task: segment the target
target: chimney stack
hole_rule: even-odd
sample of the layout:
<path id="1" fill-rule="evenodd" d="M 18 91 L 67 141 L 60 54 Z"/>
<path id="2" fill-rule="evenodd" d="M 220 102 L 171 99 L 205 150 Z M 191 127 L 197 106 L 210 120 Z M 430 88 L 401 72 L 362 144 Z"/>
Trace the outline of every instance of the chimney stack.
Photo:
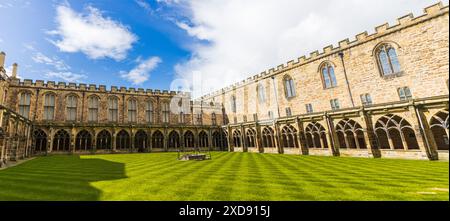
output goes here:
<path id="1" fill-rule="evenodd" d="M 1 51 L 3 52 L 0 52 L 0 68 L 4 68 L 5 59 L 6 55 L 5 52 Z"/>
<path id="2" fill-rule="evenodd" d="M 11 78 L 15 78 L 13 79 L 17 78 L 17 74 L 18 64 L 16 63 L 13 64 L 12 74 Z"/>

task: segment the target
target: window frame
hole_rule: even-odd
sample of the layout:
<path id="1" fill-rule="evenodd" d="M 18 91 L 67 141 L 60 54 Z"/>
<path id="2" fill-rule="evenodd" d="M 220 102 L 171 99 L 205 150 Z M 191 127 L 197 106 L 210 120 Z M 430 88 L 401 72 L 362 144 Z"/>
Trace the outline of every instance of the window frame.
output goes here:
<path id="1" fill-rule="evenodd" d="M 285 93 L 285 98 L 289 100 L 294 98 L 297 96 L 296 91 L 296 87 L 294 79 L 289 75 L 287 75 L 283 77 L 283 85 Z"/>
<path id="2" fill-rule="evenodd" d="M 331 99 L 330 101 L 331 109 L 334 111 L 340 110 L 341 108 L 340 104 L 339 99 Z"/>
<path id="3" fill-rule="evenodd" d="M 92 96 L 88 97 L 88 121 L 91 122 L 98 122 L 99 104 L 100 99 L 96 96 Z"/>
<path id="4" fill-rule="evenodd" d="M 323 87 L 325 89 L 329 89 L 336 88 L 338 85 L 334 65 L 328 62 L 327 62 L 323 64 L 322 65 L 320 69 L 320 73 L 322 81 Z M 328 79 L 330 84 L 328 86 L 325 78 L 326 75 Z M 324 73 L 324 70 L 326 70 L 326 73 Z M 331 69 L 332 71 L 332 72 L 330 71 Z"/>
<path id="5" fill-rule="evenodd" d="M 397 89 L 397 91 L 400 101 L 408 101 L 413 99 L 413 96 L 410 88 L 406 86 L 405 87 L 401 87 Z M 402 97 L 402 93 L 401 93 L 402 91 L 404 95 L 403 96 L 405 97 Z M 406 93 L 407 92 L 409 93 Z"/>
<path id="6" fill-rule="evenodd" d="M 392 44 L 388 43 L 384 43 L 377 46 L 377 47 L 375 51 L 376 60 L 379 71 L 381 76 L 383 77 L 387 77 L 401 75 L 402 73 L 402 65 L 401 65 L 398 53 L 397 47 L 394 47 Z M 391 55 L 392 50 L 395 54 L 395 56 Z M 381 57 L 382 53 L 384 53 L 385 58 Z M 386 72 L 389 71 L 389 73 Z"/>
<path id="7" fill-rule="evenodd" d="M 47 93 L 45 94 L 44 95 L 44 103 L 43 120 L 48 121 L 55 120 L 56 101 L 56 95 L 52 93 Z M 51 115 L 48 113 L 51 109 L 52 114 Z M 51 98 L 54 100 L 50 100 L 49 102 L 49 98 Z M 48 117 L 50 116 L 50 118 Z M 53 102 L 50 102 L 51 101 Z M 51 103 L 53 104 L 50 104 Z"/>
<path id="8" fill-rule="evenodd" d="M 119 118 L 119 98 L 115 97 L 109 97 L 108 100 L 108 121 L 111 122 L 118 122 Z"/>
<path id="9" fill-rule="evenodd" d="M 21 92 L 19 96 L 19 111 L 18 111 L 20 115 L 28 119 L 29 119 L 30 115 L 31 105 L 31 95 L 33 95 L 29 92 Z"/>

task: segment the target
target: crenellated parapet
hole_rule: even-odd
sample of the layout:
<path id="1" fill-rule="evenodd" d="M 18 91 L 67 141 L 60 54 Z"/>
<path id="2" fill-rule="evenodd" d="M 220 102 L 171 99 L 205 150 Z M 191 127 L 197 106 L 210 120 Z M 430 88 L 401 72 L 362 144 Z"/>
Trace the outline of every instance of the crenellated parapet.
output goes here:
<path id="1" fill-rule="evenodd" d="M 191 97 L 189 92 L 174 91 L 164 90 L 158 90 L 138 88 L 130 87 L 123 87 L 111 86 L 108 91 L 107 86 L 103 85 L 90 84 L 80 83 L 71 83 L 50 81 L 36 80 L 26 79 L 22 80 L 16 78 L 11 80 L 10 84 L 13 88 L 15 86 L 24 87 L 44 89 L 53 90 L 59 90 L 57 89 L 66 90 L 70 90 L 82 92 L 103 93 L 121 93 L 129 95 L 135 95 L 158 96 L 176 96 Z"/>
<path id="2" fill-rule="evenodd" d="M 375 27 L 373 34 L 366 31 L 360 33 L 356 35 L 352 41 L 349 38 L 339 41 L 337 47 L 330 45 L 323 48 L 322 51 L 317 50 L 310 53 L 309 56 L 302 56 L 294 60 L 288 61 L 287 63 L 278 65 L 276 68 L 271 68 L 265 71 L 229 86 L 201 97 L 203 99 L 207 99 L 255 82 L 287 71 L 307 64 L 312 62 L 344 51 L 357 46 L 409 27 L 449 13 L 449 6 L 444 6 L 442 2 L 424 8 L 424 13 L 418 16 L 415 16 L 411 13 L 401 17 L 397 18 L 397 23 L 392 25 L 385 23 Z"/>

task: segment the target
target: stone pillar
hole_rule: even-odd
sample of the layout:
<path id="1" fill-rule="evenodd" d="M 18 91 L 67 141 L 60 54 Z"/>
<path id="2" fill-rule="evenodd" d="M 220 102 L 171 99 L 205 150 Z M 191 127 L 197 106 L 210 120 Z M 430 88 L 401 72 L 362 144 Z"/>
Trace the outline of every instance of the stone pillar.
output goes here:
<path id="1" fill-rule="evenodd" d="M 185 142 L 184 133 L 183 129 L 181 129 L 179 130 L 180 136 L 180 149 L 184 151 L 185 149 Z"/>
<path id="2" fill-rule="evenodd" d="M 114 128 L 112 131 L 112 138 L 111 142 L 112 148 L 112 152 L 116 152 L 117 151 L 116 136 L 116 132 Z"/>
<path id="3" fill-rule="evenodd" d="M 129 147 L 130 145 L 130 152 L 135 152 L 135 133 L 134 129 L 131 128 L 130 131 L 130 139 L 129 143 L 130 141 Z"/>
<path id="4" fill-rule="evenodd" d="M 412 121 L 411 123 L 413 126 L 417 141 L 422 152 L 426 153 L 428 159 L 433 160 L 438 160 L 438 156 L 437 147 L 434 137 L 430 128 L 429 122 L 426 118 L 421 107 L 415 105 L 409 107 L 410 114 L 416 117 L 412 117 Z"/>
<path id="5" fill-rule="evenodd" d="M 262 140 L 261 127 L 258 123 L 254 123 L 256 124 L 254 125 L 256 130 L 256 146 L 258 150 L 259 153 L 264 153 L 264 148 L 262 144 Z"/>
<path id="6" fill-rule="evenodd" d="M 402 130 L 400 130 L 400 135 L 403 147 L 403 148 L 406 152 L 409 148 L 405 138 L 404 134 Z"/>
<path id="7" fill-rule="evenodd" d="M 392 138 L 388 130 L 387 134 L 389 147 L 391 150 L 395 150 L 395 146 Z"/>
<path id="8" fill-rule="evenodd" d="M 244 126 L 242 124 L 240 128 L 241 132 L 241 137 L 243 152 L 248 152 L 247 141 L 247 139 L 245 138 L 247 138 Z"/>
<path id="9" fill-rule="evenodd" d="M 72 126 L 70 140 L 70 152 L 75 153 L 75 144 L 77 132 L 74 126 Z"/>
<path id="10" fill-rule="evenodd" d="M 168 137 L 167 132 L 168 134 L 167 126 L 166 126 L 163 131 L 164 131 L 163 134 L 164 138 L 163 139 L 163 148 L 165 152 L 168 152 Z"/>
<path id="11" fill-rule="evenodd" d="M 275 140 L 275 144 L 278 151 L 278 153 L 283 154 L 284 152 L 284 151 L 281 144 L 280 135 L 280 129 L 278 123 L 275 123 L 274 121 L 275 133 L 275 137 L 274 135 Z"/>
<path id="12" fill-rule="evenodd" d="M 213 146 L 212 148 L 213 144 L 212 146 L 212 135 L 211 128 L 209 128 L 208 133 L 208 138 L 209 136 L 208 141 L 209 150 L 212 150 Z"/>
<path id="13" fill-rule="evenodd" d="M 0 144 L 0 169 L 3 165 L 4 161 L 5 149 L 5 145 L 6 139 L 4 138 L 2 138 L 2 140 Z"/>
<path id="14" fill-rule="evenodd" d="M 349 139 L 347 133 L 344 132 L 343 135 L 344 135 L 344 139 L 346 147 L 346 148 L 350 149 L 350 147 L 348 139 Z"/>
<path id="15" fill-rule="evenodd" d="M 229 126 L 227 126 L 228 134 L 228 148 L 229 152 L 234 152 L 234 141 L 231 127 Z"/>
<path id="16" fill-rule="evenodd" d="M 333 122 L 331 118 L 328 114 L 325 114 L 324 117 L 328 129 L 326 130 L 328 131 L 326 135 L 327 141 L 327 142 L 329 145 L 330 154 L 333 156 L 340 156 L 340 146 L 338 138 Z"/>
<path id="17" fill-rule="evenodd" d="M 148 151 L 151 152 L 152 152 L 153 147 L 152 136 L 153 135 L 151 130 L 150 130 L 148 131 L 147 132 L 147 139 L 148 137 L 147 141 L 148 145 L 147 148 L 148 146 Z"/>
<path id="18" fill-rule="evenodd" d="M 96 138 L 96 132 L 94 129 L 92 132 L 91 130 L 92 137 L 91 141 L 92 140 L 91 146 L 92 144 L 92 152 L 95 153 L 96 153 L 97 149 L 96 143 L 97 145 Z"/>
<path id="19" fill-rule="evenodd" d="M 51 153 L 53 150 L 53 140 L 54 134 L 52 133 L 54 133 L 52 128 L 50 128 L 49 131 L 49 135 L 47 141 L 48 139 L 48 153 Z"/>
<path id="20" fill-rule="evenodd" d="M 297 135 L 298 142 L 300 150 L 300 154 L 303 155 L 309 155 L 309 150 L 306 143 L 306 139 L 304 131 L 304 126 L 302 121 L 298 118 L 296 120 L 298 128 L 299 128 L 299 132 Z"/>

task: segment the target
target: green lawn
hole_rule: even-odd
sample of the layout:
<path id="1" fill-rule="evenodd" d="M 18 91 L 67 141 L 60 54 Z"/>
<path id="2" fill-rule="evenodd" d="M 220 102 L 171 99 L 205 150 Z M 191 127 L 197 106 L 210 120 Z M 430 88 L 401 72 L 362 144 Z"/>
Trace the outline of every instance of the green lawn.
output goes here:
<path id="1" fill-rule="evenodd" d="M 449 200 L 449 162 L 440 162 L 401 160 L 348 158 L 241 153 L 227 153 L 217 152 L 212 155 L 212 161 L 182 162 L 176 160 L 177 153 L 73 156 L 58 156 L 40 157 L 17 166 L 0 171 L 0 200 L 186 200 L 190 201 L 209 200 L 239 201 L 244 200 L 404 200 Z"/>

